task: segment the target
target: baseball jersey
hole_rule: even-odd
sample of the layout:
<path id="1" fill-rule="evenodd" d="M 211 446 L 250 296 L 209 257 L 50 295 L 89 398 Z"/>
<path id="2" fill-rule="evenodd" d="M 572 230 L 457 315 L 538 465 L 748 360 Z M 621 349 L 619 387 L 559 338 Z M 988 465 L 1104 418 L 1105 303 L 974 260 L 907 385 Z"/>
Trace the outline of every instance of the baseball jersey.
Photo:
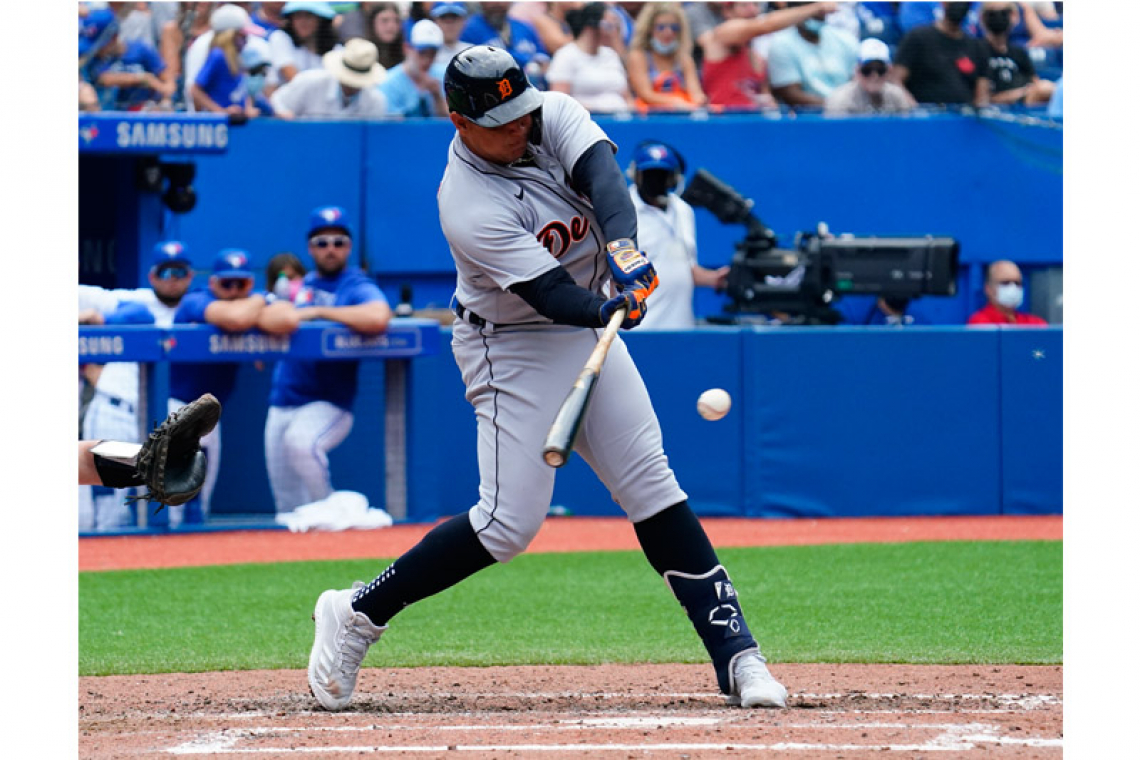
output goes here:
<path id="1" fill-rule="evenodd" d="M 292 407 L 323 400 L 345 409 L 351 409 L 356 395 L 358 361 L 329 361 L 281 360 L 275 367 L 269 401 L 271 406 Z M 357 267 L 347 267 L 335 278 L 323 278 L 315 271 L 307 274 L 293 301 L 297 308 L 316 306 L 349 306 L 378 301 L 387 305 L 387 300 L 377 285 Z"/>
<path id="2" fill-rule="evenodd" d="M 550 320 L 538 313 L 520 297 L 506 290 L 512 285 L 534 279 L 561 264 L 579 286 L 600 294 L 611 277 L 604 250 L 604 237 L 590 202 L 570 187 L 570 172 L 579 158 L 594 144 L 604 139 L 616 152 L 616 147 L 583 107 L 567 94 L 543 92 L 541 145 L 528 145 L 534 163 L 527 166 L 502 166 L 477 157 L 456 134 L 450 145 L 448 163 L 438 194 L 441 226 L 455 261 L 457 272 L 456 299 L 468 310 L 495 324 L 551 324 Z M 469 203 L 475 197 L 491 202 Z"/>
<path id="3" fill-rule="evenodd" d="M 694 284 L 692 268 L 697 264 L 695 229 L 695 215 L 691 206 L 676 195 L 669 194 L 666 210 L 647 204 L 641 197 L 635 185 L 630 185 L 630 192 L 637 215 L 639 247 L 646 253 L 658 275 L 659 285 L 649 298 L 647 314 L 636 330 L 669 329 L 689 329 L 695 326 L 693 303 Z"/>
<path id="4" fill-rule="evenodd" d="M 238 369 L 238 362 L 210 362 L 204 363 L 170 362 L 170 395 L 174 398 L 190 402 L 205 393 L 211 393 L 224 405 L 234 388 Z M 206 313 L 207 307 L 217 299 L 208 288 L 189 292 L 183 298 L 173 316 L 173 324 L 207 324 Z"/>

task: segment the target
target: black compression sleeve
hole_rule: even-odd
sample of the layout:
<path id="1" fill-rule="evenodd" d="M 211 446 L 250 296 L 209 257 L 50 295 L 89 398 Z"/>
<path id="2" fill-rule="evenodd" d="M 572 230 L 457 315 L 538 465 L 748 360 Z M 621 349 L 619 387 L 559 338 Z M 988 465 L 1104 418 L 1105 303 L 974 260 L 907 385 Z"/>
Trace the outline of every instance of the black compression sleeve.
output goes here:
<path id="1" fill-rule="evenodd" d="M 549 318 L 558 324 L 586 327 L 602 327 L 599 310 L 606 299 L 577 285 L 567 271 L 561 265 L 529 281 L 513 284 L 509 290 L 519 296 L 540 314 Z"/>
<path id="2" fill-rule="evenodd" d="M 576 162 L 571 176 L 574 187 L 591 201 L 606 241 L 611 241 L 621 238 L 631 238 L 637 244 L 637 215 L 621 170 L 608 141 L 601 140 L 589 148 Z"/>

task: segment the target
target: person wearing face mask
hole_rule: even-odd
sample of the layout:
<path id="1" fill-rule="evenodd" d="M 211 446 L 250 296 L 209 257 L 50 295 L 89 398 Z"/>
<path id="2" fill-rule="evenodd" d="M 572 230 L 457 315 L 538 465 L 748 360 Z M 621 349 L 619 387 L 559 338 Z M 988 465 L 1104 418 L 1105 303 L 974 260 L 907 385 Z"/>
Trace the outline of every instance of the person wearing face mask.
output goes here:
<path id="1" fill-rule="evenodd" d="M 1017 264 L 1007 260 L 1000 260 L 991 263 L 988 268 L 985 286 L 985 293 L 988 301 L 987 305 L 970 316 L 967 325 L 987 325 L 1046 326 L 1047 322 L 1036 315 L 1017 311 L 1024 301 L 1024 291 L 1022 274 Z"/>
<path id="2" fill-rule="evenodd" d="M 629 82 L 640 110 L 694 110 L 707 104 L 708 99 L 703 90 L 692 53 L 693 41 L 687 18 L 679 3 L 646 3 L 637 17 L 627 60 Z"/>
<path id="3" fill-rule="evenodd" d="M 246 74 L 245 79 L 246 89 L 255 109 L 263 116 L 274 116 L 275 112 L 267 98 L 276 90 L 276 84 L 270 82 L 271 64 L 268 44 L 264 39 L 252 37 L 247 40 L 240 54 L 241 65 Z"/>
<path id="4" fill-rule="evenodd" d="M 685 169 L 684 159 L 675 148 L 656 140 L 645 140 L 636 147 L 626 175 L 633 181 L 629 191 L 637 215 L 638 243 L 644 249 L 657 272 L 660 284 L 649 298 L 651 308 L 636 330 L 661 330 L 692 329 L 696 324 L 693 303 L 694 286 L 701 286 L 723 290 L 726 286 L 729 269 L 727 265 L 712 270 L 697 264 L 695 216 L 692 207 L 680 197 Z"/>
<path id="5" fill-rule="evenodd" d="M 822 106 L 826 98 L 833 90 L 849 81 L 858 58 L 859 43 L 853 35 L 826 22 L 827 11 L 818 8 L 813 14 L 796 25 L 773 36 L 768 53 L 769 80 L 773 95 L 781 102 L 791 106 Z M 785 4 L 790 8 L 811 5 L 797 2 Z"/>
<path id="6" fill-rule="evenodd" d="M 985 75 L 988 63 L 982 41 L 969 36 L 961 27 L 970 10 L 969 2 L 943 2 L 942 17 L 933 24 L 910 29 L 900 42 L 890 76 L 892 82 L 906 87 L 918 103 L 931 104 L 967 104 L 980 108 L 989 104 L 989 84 Z"/>
<path id="7" fill-rule="evenodd" d="M 1026 49 L 1010 43 L 1010 30 L 1019 20 L 1016 4 L 1009 2 L 987 2 L 982 5 L 982 24 L 985 35 L 984 44 L 988 62 L 986 77 L 991 86 L 991 102 L 998 104 L 1008 104 L 1041 105 L 1049 102 L 1054 90 L 1054 82 L 1040 79 Z"/>

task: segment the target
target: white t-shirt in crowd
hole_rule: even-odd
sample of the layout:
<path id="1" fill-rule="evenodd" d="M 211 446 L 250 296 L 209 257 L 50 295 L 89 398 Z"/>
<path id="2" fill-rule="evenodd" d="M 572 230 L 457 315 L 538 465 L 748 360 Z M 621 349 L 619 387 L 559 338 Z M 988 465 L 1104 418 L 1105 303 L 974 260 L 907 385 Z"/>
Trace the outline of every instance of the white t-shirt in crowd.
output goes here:
<path id="1" fill-rule="evenodd" d="M 625 97 L 629 90 L 627 74 L 620 57 L 614 49 L 604 46 L 600 47 L 596 55 L 589 55 L 573 42 L 562 46 L 553 55 L 545 77 L 550 84 L 561 83 L 570 84 L 570 94 L 592 113 L 610 113 L 628 111 L 630 107 Z"/>
<path id="2" fill-rule="evenodd" d="M 387 112 L 387 102 L 385 96 L 377 87 L 363 88 L 350 100 L 346 100 L 338 81 L 331 72 L 322 68 L 300 72 L 289 82 L 277 89 L 269 99 L 275 111 L 289 111 L 296 117 L 363 119 L 383 117 Z"/>

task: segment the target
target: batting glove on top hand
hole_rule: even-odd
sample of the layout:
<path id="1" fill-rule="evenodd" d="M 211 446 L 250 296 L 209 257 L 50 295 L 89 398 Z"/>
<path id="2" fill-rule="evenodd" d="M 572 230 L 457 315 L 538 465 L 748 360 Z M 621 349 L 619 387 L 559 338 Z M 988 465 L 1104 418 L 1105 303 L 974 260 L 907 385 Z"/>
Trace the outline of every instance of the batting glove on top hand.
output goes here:
<path id="1" fill-rule="evenodd" d="M 599 309 L 599 313 L 603 327 L 608 324 L 610 319 L 617 310 L 622 308 L 626 308 L 626 316 L 621 325 L 621 329 L 630 329 L 640 324 L 647 312 L 648 306 L 646 300 L 648 293 L 644 290 L 627 290 L 605 302 Z"/>
<path id="2" fill-rule="evenodd" d="M 658 287 L 659 280 L 655 269 L 643 252 L 637 250 L 632 240 L 623 238 L 607 243 L 606 248 L 609 264 L 619 291 L 623 292 L 627 290 L 636 289 L 644 290 L 647 297 Z"/>
<path id="3" fill-rule="evenodd" d="M 195 497 L 201 490 L 206 475 L 206 458 L 200 449 L 200 439 L 214 429 L 221 415 L 221 403 L 209 393 L 171 413 L 162 424 L 154 430 L 142 445 L 135 462 L 136 475 L 148 489 L 148 493 L 134 498 L 160 502 L 161 505 L 180 505 Z"/>

